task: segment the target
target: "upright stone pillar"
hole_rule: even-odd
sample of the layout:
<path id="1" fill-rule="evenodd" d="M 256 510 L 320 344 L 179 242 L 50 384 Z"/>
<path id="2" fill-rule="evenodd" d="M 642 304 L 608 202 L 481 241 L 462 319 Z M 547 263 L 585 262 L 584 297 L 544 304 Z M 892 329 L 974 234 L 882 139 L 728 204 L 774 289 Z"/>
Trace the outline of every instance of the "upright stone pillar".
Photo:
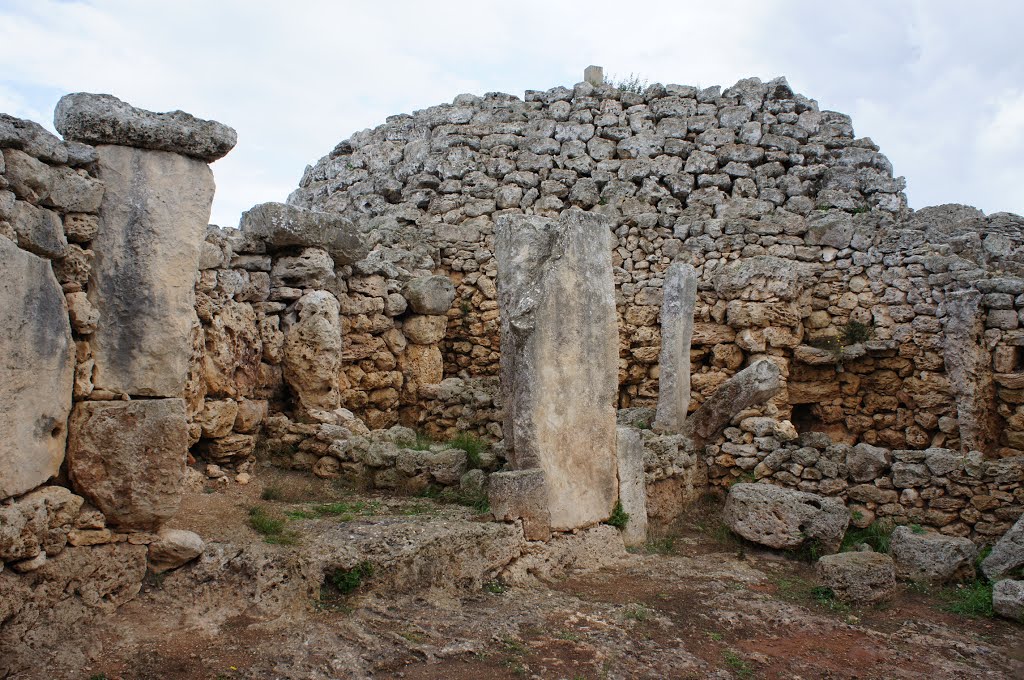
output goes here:
<path id="1" fill-rule="evenodd" d="M 544 471 L 551 527 L 560 531 L 587 526 L 608 518 L 617 498 L 615 398 L 617 393 L 618 339 L 611 260 L 611 224 L 606 217 L 574 209 L 563 213 L 557 220 L 533 216 L 503 215 L 497 221 L 495 243 L 501 323 L 501 376 L 505 415 L 505 436 L 514 469 L 540 468 Z"/>
<path id="2" fill-rule="evenodd" d="M 991 363 L 991 355 L 982 345 L 984 329 L 982 324 L 981 295 L 978 290 L 962 290 L 949 293 L 945 301 L 946 315 L 944 319 L 943 350 L 945 368 L 956 401 L 961 447 L 964 452 L 975 450 L 986 452 L 993 448 L 998 439 L 995 415 L 996 395 Z"/>
<path id="3" fill-rule="evenodd" d="M 690 400 L 690 356 L 697 285 L 697 272 L 690 264 L 672 263 L 666 273 L 661 318 L 661 348 L 659 360 L 659 392 L 654 430 L 666 433 L 679 433 L 687 416 Z"/>
<path id="4" fill-rule="evenodd" d="M 223 156 L 235 145 L 235 131 L 219 123 L 200 120 L 180 111 L 160 114 L 134 108 L 112 96 L 80 93 L 64 96 L 56 107 L 54 125 L 67 139 L 96 145 L 98 177 L 105 185 L 97 233 L 91 244 L 95 254 L 88 289 L 89 300 L 100 316 L 90 341 L 94 363 L 92 402 L 78 402 L 69 424 L 68 470 L 74 487 L 104 511 L 112 525 L 128 529 L 153 529 L 176 512 L 188 449 L 187 418 L 183 400 L 191 351 L 191 330 L 195 323 L 194 286 L 214 192 L 213 177 L 207 163 Z M 121 401 L 123 395 L 148 399 Z"/>
<path id="5" fill-rule="evenodd" d="M 648 526 L 645 472 L 643 457 L 643 441 L 639 430 L 631 427 L 617 427 L 617 459 L 619 483 L 619 500 L 623 510 L 629 516 L 626 525 L 622 530 L 623 543 L 628 547 L 636 547 L 646 544 Z"/>

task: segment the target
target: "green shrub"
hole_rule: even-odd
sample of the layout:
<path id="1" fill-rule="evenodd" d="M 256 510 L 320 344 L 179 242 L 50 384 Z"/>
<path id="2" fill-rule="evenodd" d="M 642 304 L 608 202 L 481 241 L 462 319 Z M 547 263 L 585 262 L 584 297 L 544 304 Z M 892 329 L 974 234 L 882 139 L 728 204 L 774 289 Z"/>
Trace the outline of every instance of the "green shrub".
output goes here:
<path id="1" fill-rule="evenodd" d="M 606 523 L 621 530 L 625 528 L 629 520 L 629 514 L 625 512 L 620 501 L 616 503 L 616 504 L 609 518 Z"/>
<path id="2" fill-rule="evenodd" d="M 888 553 L 892 534 L 894 527 L 890 522 L 876 521 L 864 528 L 851 527 L 845 534 L 842 542 L 841 551 L 846 552 L 856 550 L 857 546 L 863 543 L 868 544 L 875 552 Z"/>
<path id="3" fill-rule="evenodd" d="M 841 337 L 844 345 L 850 345 L 867 342 L 873 337 L 874 331 L 872 327 L 860 322 L 851 319 L 841 330 Z"/>
<path id="4" fill-rule="evenodd" d="M 608 83 L 617 89 L 621 92 L 628 92 L 636 94 L 642 94 L 648 84 L 647 80 L 631 72 L 628 76 L 619 78 L 615 76 L 610 77 Z"/>
<path id="5" fill-rule="evenodd" d="M 470 469 L 478 469 L 482 467 L 481 454 L 487 447 L 487 443 L 475 434 L 462 432 L 458 434 L 447 442 L 449 447 L 464 450 L 467 456 L 467 464 Z"/>
<path id="6" fill-rule="evenodd" d="M 249 525 L 253 530 L 262 535 L 266 543 L 289 545 L 297 542 L 298 537 L 296 532 L 285 531 L 286 519 L 272 516 L 261 505 L 250 508 L 248 520 Z"/>
<path id="7" fill-rule="evenodd" d="M 326 582 L 336 591 L 342 595 L 348 595 L 355 591 L 363 584 L 364 580 L 371 578 L 374 573 L 374 567 L 370 562 L 364 561 L 349 569 L 343 569 L 339 568 L 334 570 L 328 574 Z"/>

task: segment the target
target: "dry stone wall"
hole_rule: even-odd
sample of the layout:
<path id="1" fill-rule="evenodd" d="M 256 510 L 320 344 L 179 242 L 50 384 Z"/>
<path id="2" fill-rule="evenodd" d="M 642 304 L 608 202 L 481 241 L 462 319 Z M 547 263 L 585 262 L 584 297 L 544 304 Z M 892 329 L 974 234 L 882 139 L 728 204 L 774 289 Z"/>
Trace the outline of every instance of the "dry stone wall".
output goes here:
<path id="1" fill-rule="evenodd" d="M 941 206 L 910 213 L 902 192 L 904 183 L 870 139 L 856 137 L 849 116 L 819 109 L 815 101 L 793 92 L 784 80 L 746 79 L 727 89 L 656 84 L 639 93 L 587 83 L 527 94 L 524 100 L 506 94 L 460 95 L 451 103 L 391 118 L 380 127 L 355 134 L 307 170 L 290 204 L 345 214 L 374 238 L 370 262 L 415 261 L 450 278 L 457 289 L 441 350 L 444 376 L 472 379 L 497 373 L 499 354 L 493 224 L 504 213 L 555 216 L 573 206 L 611 217 L 619 326 L 619 406 L 653 406 L 658 398 L 661 302 L 667 267 L 676 261 L 692 265 L 699 276 L 692 353 L 692 411 L 743 366 L 766 357 L 780 366 L 787 384 L 767 412 L 794 419 L 800 429 L 827 430 L 839 440 L 921 449 L 932 446 L 985 450 L 986 455 L 1016 455 L 1022 443 L 1021 374 L 1021 217 L 1005 214 L 988 216 L 965 206 Z M 979 329 L 950 347 L 948 296 L 961 289 L 977 290 Z M 358 412 L 371 390 L 355 380 L 342 403 Z M 970 342 L 980 373 L 951 365 Z M 377 404 L 373 416 L 385 424 L 398 418 L 393 405 Z M 961 441 L 961 421 L 990 423 Z M 407 422 L 421 419 L 408 388 Z"/>

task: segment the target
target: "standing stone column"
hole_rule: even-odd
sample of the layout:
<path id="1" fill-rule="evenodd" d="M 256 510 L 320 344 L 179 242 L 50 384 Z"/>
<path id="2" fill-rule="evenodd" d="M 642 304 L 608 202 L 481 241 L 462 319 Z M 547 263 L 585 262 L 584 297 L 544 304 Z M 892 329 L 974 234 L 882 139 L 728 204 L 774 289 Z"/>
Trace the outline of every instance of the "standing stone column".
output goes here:
<path id="1" fill-rule="evenodd" d="M 656 431 L 667 433 L 679 433 L 687 416 L 690 399 L 690 356 L 697 285 L 697 272 L 690 264 L 672 263 L 666 273 L 661 318 L 661 348 L 659 360 L 659 392 L 656 415 L 653 426 Z"/>
<path id="2" fill-rule="evenodd" d="M 183 112 L 154 113 L 135 108 L 111 96 L 80 93 L 64 96 L 56 107 L 54 125 L 67 139 L 96 145 L 98 179 L 106 185 L 99 213 L 99 229 L 92 243 L 95 254 L 88 289 L 89 300 L 100 316 L 90 342 L 94 363 L 92 401 L 78 403 L 70 421 L 68 462 L 70 481 L 101 510 L 112 524 L 127 529 L 153 529 L 177 510 L 188 447 L 186 412 L 183 401 L 191 351 L 191 329 L 195 325 L 194 286 L 214 192 L 213 175 L 207 163 L 225 155 L 237 139 L 233 129 L 216 122 L 199 120 Z M 144 397 L 126 404 L 116 397 Z"/>
<path id="3" fill-rule="evenodd" d="M 615 399 L 617 390 L 618 341 L 611 259 L 611 225 L 606 217 L 572 209 L 555 220 L 536 216 L 504 215 L 497 220 L 495 243 L 501 323 L 501 378 L 506 418 L 504 431 L 514 469 L 542 468 L 545 476 L 551 527 L 561 531 L 590 525 L 608 518 L 617 498 Z"/>
<path id="4" fill-rule="evenodd" d="M 961 446 L 962 452 L 975 451 L 988 452 L 998 440 L 995 414 L 996 394 L 991 365 L 991 355 L 982 345 L 984 329 L 982 324 L 981 293 L 973 289 L 950 292 L 945 299 L 946 316 L 944 320 L 943 351 L 945 367 L 956 402 Z"/>

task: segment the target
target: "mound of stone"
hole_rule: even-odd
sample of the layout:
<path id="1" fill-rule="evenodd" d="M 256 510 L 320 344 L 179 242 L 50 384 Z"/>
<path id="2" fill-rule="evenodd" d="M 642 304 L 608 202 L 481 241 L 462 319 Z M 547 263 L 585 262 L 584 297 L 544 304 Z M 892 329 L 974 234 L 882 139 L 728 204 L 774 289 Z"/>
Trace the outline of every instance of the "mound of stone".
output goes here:
<path id="1" fill-rule="evenodd" d="M 850 519 L 850 513 L 840 500 L 766 484 L 739 483 L 731 486 L 723 513 L 723 519 L 732 531 L 746 539 L 772 548 L 793 550 L 813 541 L 818 551 L 826 554 L 838 551 Z"/>
<path id="2" fill-rule="evenodd" d="M 968 538 L 947 536 L 936 532 L 924 532 L 916 533 L 910 527 L 900 526 L 892 532 L 890 552 L 895 561 L 898 575 L 905 579 L 938 583 L 959 580 L 968 580 L 974 576 L 973 562 L 977 554 L 977 547 Z"/>
<path id="3" fill-rule="evenodd" d="M 870 604 L 887 598 L 894 592 L 896 584 L 896 569 L 893 561 L 888 555 L 872 552 L 846 552 L 827 556 L 820 558 L 817 566 L 819 578 L 834 594 L 839 600 L 856 604 Z"/>

